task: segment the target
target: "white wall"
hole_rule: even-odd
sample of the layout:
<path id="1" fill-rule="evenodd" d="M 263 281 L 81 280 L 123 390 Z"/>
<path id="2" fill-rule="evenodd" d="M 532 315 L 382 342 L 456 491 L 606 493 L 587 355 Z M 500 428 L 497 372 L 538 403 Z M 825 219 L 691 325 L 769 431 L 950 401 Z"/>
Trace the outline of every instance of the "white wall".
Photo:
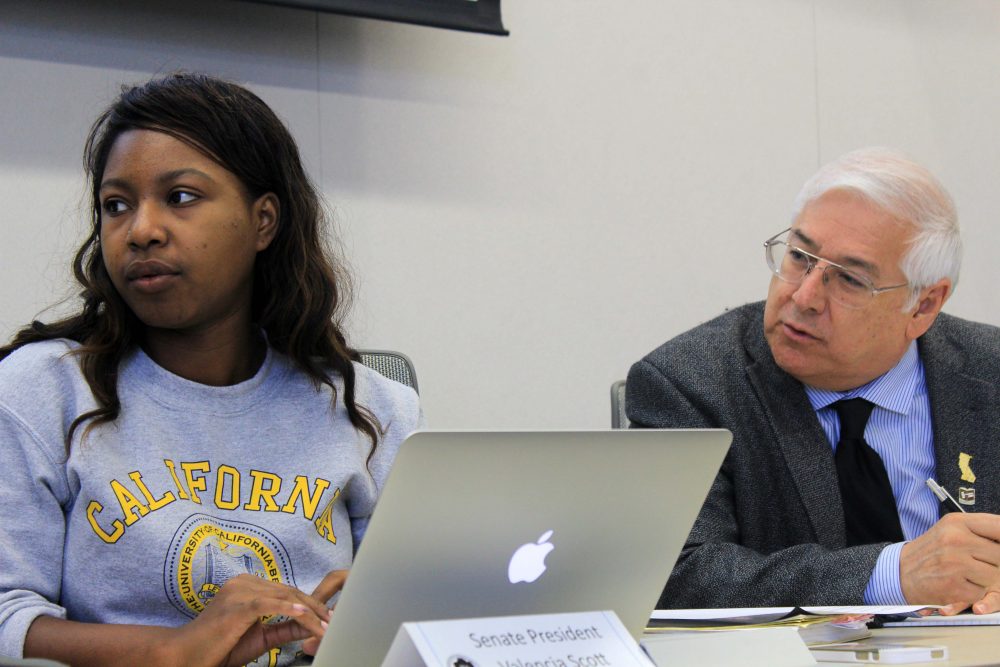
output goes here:
<path id="1" fill-rule="evenodd" d="M 1000 118 L 1000 3 L 996 0 L 629 0 L 504 0 L 504 20 L 512 36 L 500 38 L 217 0 L 123 3 L 106 0 L 6 0 L 0 19 L 0 267 L 0 333 L 6 335 L 69 290 L 66 267 L 80 235 L 83 187 L 79 153 L 89 124 L 122 84 L 178 68 L 208 71 L 248 83 L 290 123 L 312 173 L 331 204 L 358 280 L 358 299 L 351 325 L 354 345 L 404 350 L 416 363 L 426 412 L 433 427 L 604 427 L 609 424 L 608 387 L 635 360 L 664 340 L 734 305 L 763 297 L 768 279 L 760 242 L 784 227 L 795 191 L 818 165 L 852 148 L 876 143 L 906 149 L 938 174 L 957 198 L 968 246 L 962 284 L 947 311 L 1000 325 L 993 266 L 1000 188 L 991 187 L 1000 169 L 996 118 Z"/>

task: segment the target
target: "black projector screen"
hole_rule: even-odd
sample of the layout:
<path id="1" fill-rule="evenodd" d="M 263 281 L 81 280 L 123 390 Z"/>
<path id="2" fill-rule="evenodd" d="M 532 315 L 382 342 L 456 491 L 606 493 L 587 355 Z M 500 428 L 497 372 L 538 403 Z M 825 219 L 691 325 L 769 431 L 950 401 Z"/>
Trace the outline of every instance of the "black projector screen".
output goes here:
<path id="1" fill-rule="evenodd" d="M 444 28 L 506 36 L 510 33 L 503 27 L 499 0 L 247 0 L 247 1 L 362 17 L 388 20 Z"/>

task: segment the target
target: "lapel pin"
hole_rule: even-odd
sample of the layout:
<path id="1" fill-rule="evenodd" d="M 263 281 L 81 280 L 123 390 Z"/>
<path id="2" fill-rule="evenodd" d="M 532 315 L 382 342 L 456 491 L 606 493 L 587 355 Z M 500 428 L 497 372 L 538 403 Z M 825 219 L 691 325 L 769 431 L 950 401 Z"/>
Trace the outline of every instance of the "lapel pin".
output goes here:
<path id="1" fill-rule="evenodd" d="M 961 480 L 965 482 L 972 483 L 976 482 L 976 477 L 970 466 L 971 459 L 974 458 L 970 455 L 965 453 L 960 453 L 959 456 L 958 464 L 961 474 Z"/>

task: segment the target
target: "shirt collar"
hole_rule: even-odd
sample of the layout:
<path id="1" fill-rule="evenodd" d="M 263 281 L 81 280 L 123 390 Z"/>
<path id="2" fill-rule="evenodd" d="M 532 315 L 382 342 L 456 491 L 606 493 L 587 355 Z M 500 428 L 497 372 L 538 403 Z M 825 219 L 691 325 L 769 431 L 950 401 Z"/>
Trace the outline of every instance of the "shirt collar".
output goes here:
<path id="1" fill-rule="evenodd" d="M 858 397 L 863 398 L 886 410 L 906 415 L 910 412 L 918 385 L 923 377 L 923 367 L 920 361 L 916 340 L 911 342 L 900 361 L 889 371 L 860 387 L 844 392 L 825 390 L 805 385 L 805 391 L 814 409 L 818 411 L 829 406 L 836 401 Z"/>

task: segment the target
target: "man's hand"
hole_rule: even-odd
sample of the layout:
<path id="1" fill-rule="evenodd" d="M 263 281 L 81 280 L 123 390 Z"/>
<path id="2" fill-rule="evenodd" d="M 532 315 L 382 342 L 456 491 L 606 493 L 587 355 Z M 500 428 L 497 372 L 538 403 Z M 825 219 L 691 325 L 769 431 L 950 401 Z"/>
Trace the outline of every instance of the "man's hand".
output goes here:
<path id="1" fill-rule="evenodd" d="M 941 613 L 950 614 L 957 613 L 973 605 L 975 613 L 987 613 L 1000 610 L 1000 516 L 982 513 L 951 513 L 943 517 L 924 534 L 903 546 L 900 557 L 900 579 L 903 594 L 909 604 L 942 604 L 947 606 Z"/>

